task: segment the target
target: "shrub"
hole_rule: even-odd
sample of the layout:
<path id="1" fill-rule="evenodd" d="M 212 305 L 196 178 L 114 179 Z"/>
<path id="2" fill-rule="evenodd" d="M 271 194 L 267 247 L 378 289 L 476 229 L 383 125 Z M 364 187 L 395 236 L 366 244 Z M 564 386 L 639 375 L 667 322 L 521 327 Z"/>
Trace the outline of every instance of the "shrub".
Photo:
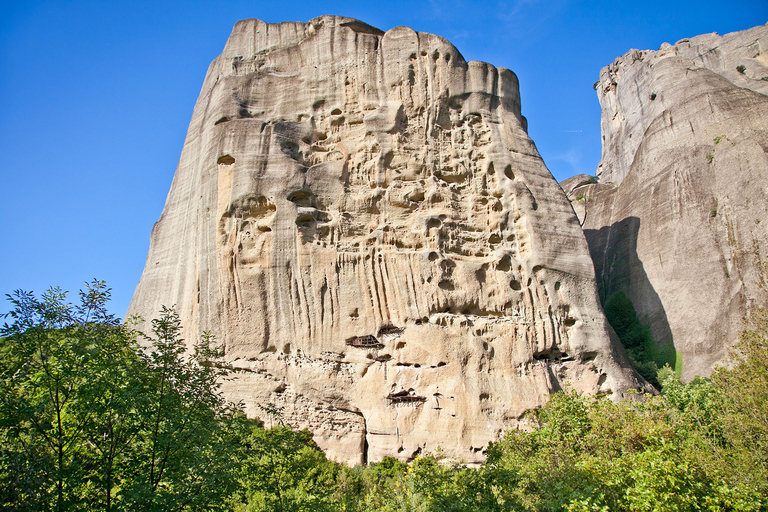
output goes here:
<path id="1" fill-rule="evenodd" d="M 660 347 L 655 342 L 649 325 L 641 323 L 632 302 L 623 291 L 618 291 L 608 297 L 603 307 L 608 321 L 614 329 L 626 351 L 634 368 L 649 382 L 660 389 L 660 383 L 657 375 L 659 367 L 665 364 L 680 364 L 676 359 L 674 349 L 671 345 Z"/>

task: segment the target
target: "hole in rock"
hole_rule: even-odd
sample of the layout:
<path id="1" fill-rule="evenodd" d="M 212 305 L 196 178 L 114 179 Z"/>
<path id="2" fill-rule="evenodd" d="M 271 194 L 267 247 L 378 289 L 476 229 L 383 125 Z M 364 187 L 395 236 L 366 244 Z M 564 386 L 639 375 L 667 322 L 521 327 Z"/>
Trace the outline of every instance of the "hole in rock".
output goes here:
<path id="1" fill-rule="evenodd" d="M 455 290 L 455 286 L 453 282 L 449 280 L 443 280 L 439 282 L 438 287 L 444 290 L 451 291 Z"/>
<path id="2" fill-rule="evenodd" d="M 214 125 L 216 125 L 230 121 L 230 118 L 226 116 L 223 116 L 214 123 Z"/>
<path id="3" fill-rule="evenodd" d="M 231 165 L 235 163 L 235 159 L 231 156 L 228 154 L 222 156 L 218 158 L 217 163 L 217 164 L 224 165 Z"/>
<path id="4" fill-rule="evenodd" d="M 511 165 L 507 165 L 504 171 L 504 175 L 511 180 L 515 180 L 515 176 L 512 170 L 512 169 Z"/>
<path id="5" fill-rule="evenodd" d="M 561 285 L 560 281 L 556 281 L 554 285 L 554 289 L 557 290 L 559 290 L 561 286 Z"/>
<path id="6" fill-rule="evenodd" d="M 336 108 L 332 110 L 331 114 L 334 115 L 339 115 L 343 112 L 338 108 Z"/>
<path id="7" fill-rule="evenodd" d="M 429 261 L 434 261 L 438 259 L 439 257 L 438 253 L 433 251 L 429 253 L 428 258 Z"/>
<path id="8" fill-rule="evenodd" d="M 522 287 L 520 282 L 514 279 L 510 281 L 510 286 L 513 290 L 518 291 L 520 291 Z"/>
<path id="9" fill-rule="evenodd" d="M 313 196 L 310 192 L 303 190 L 299 190 L 293 192 L 288 195 L 287 199 L 295 204 L 300 206 L 309 207 L 313 206 Z"/>
<path id="10" fill-rule="evenodd" d="M 314 226 L 314 219 L 309 215 L 300 215 L 296 220 L 296 225 L 302 228 L 310 228 Z"/>
<path id="11" fill-rule="evenodd" d="M 509 255 L 504 255 L 506 256 L 502 257 L 496 265 L 497 270 L 499 270 L 503 272 L 508 272 L 511 268 L 511 259 Z"/>

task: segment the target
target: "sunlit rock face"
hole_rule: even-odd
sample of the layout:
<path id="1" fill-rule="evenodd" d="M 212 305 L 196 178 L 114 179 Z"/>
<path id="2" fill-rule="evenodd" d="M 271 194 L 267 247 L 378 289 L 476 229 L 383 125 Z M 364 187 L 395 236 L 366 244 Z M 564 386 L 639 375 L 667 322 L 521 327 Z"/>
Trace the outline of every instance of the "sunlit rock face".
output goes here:
<path id="1" fill-rule="evenodd" d="M 766 277 L 768 250 L 768 25 L 726 35 L 708 34 L 664 45 L 657 51 L 630 51 L 602 70 L 596 88 L 602 108 L 603 156 L 598 171 L 600 184 L 589 184 L 577 177 L 564 184 L 583 223 L 604 297 L 622 289 L 632 300 L 642 321 L 649 323 L 658 342 L 675 344 L 684 379 L 710 374 L 713 366 L 723 361 L 743 325 L 741 319 L 755 307 L 768 304 Z"/>
<path id="2" fill-rule="evenodd" d="M 244 402 L 247 414 L 267 418 L 265 406 L 281 409 L 284 422 L 311 429 L 318 444 L 334 459 L 357 463 L 393 456 L 408 460 L 421 451 L 441 450 L 451 458 L 476 463 L 499 433 L 522 422 L 524 413 L 545 403 L 551 392 L 566 388 L 618 397 L 628 388 L 642 385 L 612 346 L 600 308 L 588 247 L 572 209 L 525 132 L 516 77 L 510 70 L 467 61 L 444 38 L 399 27 L 384 32 L 353 19 L 325 15 L 306 23 L 268 24 L 255 19 L 237 22 L 222 54 L 211 64 L 193 115 L 181 159 L 161 218 L 154 228 L 146 267 L 129 310 L 149 317 L 163 305 L 177 304 L 189 340 L 210 329 L 224 346 L 226 360 L 236 370 L 224 389 L 231 400 Z"/>

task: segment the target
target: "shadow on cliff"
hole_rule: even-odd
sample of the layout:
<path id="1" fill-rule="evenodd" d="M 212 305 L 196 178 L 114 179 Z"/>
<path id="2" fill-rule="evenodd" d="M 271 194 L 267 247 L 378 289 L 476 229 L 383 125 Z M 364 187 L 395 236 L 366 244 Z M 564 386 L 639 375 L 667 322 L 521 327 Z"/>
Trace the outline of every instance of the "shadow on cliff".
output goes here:
<path id="1" fill-rule="evenodd" d="M 620 221 L 599 229 L 585 229 L 584 231 L 595 268 L 601 302 L 604 306 L 608 297 L 621 290 L 631 300 L 641 321 L 650 325 L 655 342 L 661 346 L 669 346 L 674 341 L 664 306 L 648 277 L 642 261 L 638 257 L 637 248 L 640 219 L 636 217 L 628 217 Z"/>

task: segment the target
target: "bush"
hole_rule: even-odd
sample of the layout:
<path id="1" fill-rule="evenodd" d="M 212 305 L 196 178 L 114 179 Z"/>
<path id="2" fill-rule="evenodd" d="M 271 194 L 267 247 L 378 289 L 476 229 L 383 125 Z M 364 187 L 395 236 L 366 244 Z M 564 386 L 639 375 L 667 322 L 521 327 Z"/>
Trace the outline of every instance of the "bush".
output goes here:
<path id="1" fill-rule="evenodd" d="M 673 345 L 660 347 L 655 342 L 649 325 L 641 323 L 632 302 L 623 291 L 618 291 L 608 297 L 603 307 L 608 321 L 615 331 L 626 351 L 634 368 L 649 382 L 659 390 L 661 386 L 657 375 L 659 368 L 665 364 L 677 364 L 676 357 Z"/>

